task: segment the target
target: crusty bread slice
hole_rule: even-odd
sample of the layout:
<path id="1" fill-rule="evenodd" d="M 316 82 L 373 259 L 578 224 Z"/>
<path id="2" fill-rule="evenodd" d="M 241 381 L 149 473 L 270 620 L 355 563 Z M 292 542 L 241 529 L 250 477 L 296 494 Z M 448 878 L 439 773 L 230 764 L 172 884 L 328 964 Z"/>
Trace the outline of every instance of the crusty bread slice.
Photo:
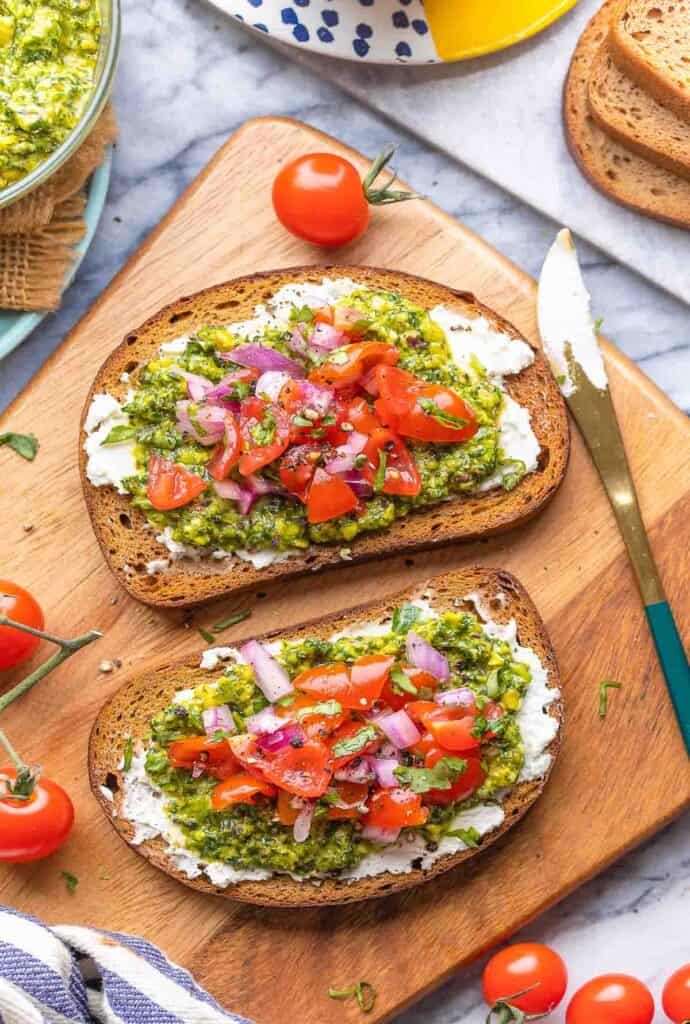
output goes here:
<path id="1" fill-rule="evenodd" d="M 612 23 L 610 44 L 612 56 L 622 71 L 648 93 L 686 122 L 690 124 L 690 2 L 686 0 L 629 0 L 622 12 Z"/>
<path id="2" fill-rule="evenodd" d="M 564 476 L 569 452 L 569 427 L 562 397 L 543 355 L 536 350 L 534 363 L 520 374 L 507 378 L 507 389 L 515 400 L 530 411 L 533 428 L 541 447 L 540 466 L 509 493 L 500 490 L 454 499 L 404 517 L 382 532 L 358 536 L 351 545 L 351 561 L 362 561 L 411 550 L 493 534 L 515 527 L 533 517 L 554 494 Z M 485 316 L 493 325 L 519 339 L 519 331 L 469 295 L 417 277 L 382 269 L 347 266 L 311 266 L 257 274 L 217 286 L 173 303 L 126 337 L 102 366 L 86 400 L 81 427 L 94 394 L 105 391 L 123 399 L 129 385 L 120 379 L 124 371 L 135 380 L 137 369 L 157 356 L 160 344 L 207 324 L 221 324 L 248 318 L 257 304 L 264 302 L 289 281 L 321 281 L 324 276 L 349 277 L 363 284 L 393 290 L 428 308 L 442 302 L 470 317 Z M 82 431 L 79 456 L 84 491 L 94 530 L 109 566 L 126 589 L 137 599 L 158 606 L 190 606 L 279 577 L 284 578 L 343 564 L 339 545 L 323 546 L 259 571 L 246 561 L 186 560 L 174 562 L 166 572 L 148 576 L 146 564 L 167 554 L 141 513 L 132 508 L 128 497 L 110 488 L 92 486 L 87 478 Z"/>
<path id="3" fill-rule="evenodd" d="M 592 184 L 609 198 L 655 218 L 683 227 L 690 227 L 690 182 L 646 160 L 607 135 L 594 120 L 589 107 L 589 81 L 593 62 L 600 47 L 608 37 L 611 18 L 619 8 L 620 0 L 607 0 L 589 22 L 576 47 L 565 84 L 563 105 L 566 141 L 582 171 Z"/>
<path id="4" fill-rule="evenodd" d="M 690 124 L 680 119 L 669 109 L 659 103 L 619 69 L 612 57 L 608 42 L 604 42 L 595 56 L 591 70 L 588 96 L 591 113 L 601 128 L 611 137 L 648 160 L 682 177 L 690 178 Z"/>
<path id="5" fill-rule="evenodd" d="M 337 879 L 325 879 L 318 884 L 277 875 L 265 881 L 244 881 L 224 889 L 215 887 L 202 877 L 190 879 L 178 870 L 166 852 L 165 843 L 161 838 L 146 841 L 133 848 L 157 867 L 194 889 L 240 901 L 265 905 L 298 906 L 348 903 L 385 895 L 415 886 L 477 856 L 520 820 L 541 794 L 547 777 L 516 785 L 504 802 L 505 819 L 501 826 L 483 837 L 479 847 L 443 857 L 427 871 L 415 870 L 402 874 L 386 873 L 349 882 Z M 427 593 L 438 611 L 475 607 L 464 602 L 469 594 L 477 595 L 496 622 L 517 621 L 519 643 L 534 650 L 547 670 L 550 688 L 560 688 L 557 665 L 545 628 L 533 603 L 520 583 L 508 572 L 476 567 L 441 575 L 387 599 L 301 625 L 293 629 L 277 631 L 259 639 L 325 638 L 344 627 L 362 622 L 385 621 L 399 602 Z M 89 773 L 91 788 L 112 825 L 124 840 L 131 843 L 135 830 L 122 814 L 122 773 L 120 768 L 125 740 L 130 735 L 136 745 L 146 740 L 150 718 L 168 705 L 174 693 L 209 678 L 209 672 L 198 669 L 199 656 L 176 665 L 166 664 L 142 671 L 124 684 L 105 704 L 94 723 L 89 744 Z M 559 698 L 550 705 L 548 713 L 563 723 L 563 701 Z M 560 729 L 547 749 L 554 762 L 561 745 Z"/>

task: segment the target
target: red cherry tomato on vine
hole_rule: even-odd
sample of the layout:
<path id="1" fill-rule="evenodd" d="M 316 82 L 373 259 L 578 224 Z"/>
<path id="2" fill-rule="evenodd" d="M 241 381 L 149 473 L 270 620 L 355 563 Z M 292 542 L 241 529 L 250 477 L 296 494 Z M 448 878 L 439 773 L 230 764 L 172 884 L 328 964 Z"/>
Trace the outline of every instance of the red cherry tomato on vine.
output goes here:
<path id="1" fill-rule="evenodd" d="M 663 989 L 662 1002 L 664 1013 L 675 1024 L 683 1024 L 690 1019 L 690 963 L 680 968 L 669 977 Z"/>
<path id="2" fill-rule="evenodd" d="M 74 808 L 68 795 L 56 782 L 40 777 L 29 799 L 21 800 L 2 795 L 6 788 L 2 778 L 16 779 L 16 771 L 12 768 L 0 768 L 0 862 L 16 863 L 34 861 L 47 857 L 63 845 L 72 827 L 74 819 Z"/>
<path id="3" fill-rule="evenodd" d="M 41 608 L 32 596 L 24 589 L 16 584 L 6 580 L 0 580 L 0 614 L 36 629 L 42 630 L 44 626 L 44 618 Z M 40 642 L 40 638 L 8 626 L 0 626 L 0 669 L 11 668 L 24 662 L 32 655 Z"/>
<path id="4" fill-rule="evenodd" d="M 293 234 L 309 242 L 326 247 L 336 247 L 353 241 L 366 230 L 371 215 L 358 172 L 349 161 L 332 153 L 314 153 L 299 157 L 281 169 L 274 182 L 272 195 L 275 212 L 281 223 Z"/>
<path id="5" fill-rule="evenodd" d="M 566 1024 L 651 1024 L 654 1014 L 654 1000 L 648 988 L 639 980 L 631 976 L 623 974 L 609 974 L 594 978 L 581 987 L 575 994 L 569 1004 L 566 1015 Z"/>
<path id="6" fill-rule="evenodd" d="M 491 1007 L 501 1000 L 506 1000 L 512 1006 L 528 1014 L 548 1013 L 561 1003 L 567 987 L 567 970 L 562 958 L 553 950 L 546 946 L 535 943 L 519 943 L 501 950 L 490 959 L 484 970 L 482 982 L 485 1001 Z M 520 991 L 525 994 L 515 997 Z"/>

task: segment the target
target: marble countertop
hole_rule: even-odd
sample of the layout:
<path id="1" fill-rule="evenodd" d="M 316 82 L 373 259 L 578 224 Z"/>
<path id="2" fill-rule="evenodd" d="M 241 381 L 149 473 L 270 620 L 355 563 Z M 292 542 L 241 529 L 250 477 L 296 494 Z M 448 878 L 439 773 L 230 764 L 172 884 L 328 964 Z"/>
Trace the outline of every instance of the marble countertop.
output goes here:
<path id="1" fill-rule="evenodd" d="M 127 0 L 122 54 L 114 98 L 121 129 L 108 201 L 97 236 L 59 312 L 45 320 L 31 338 L 0 364 L 0 409 L 11 401 L 225 139 L 247 118 L 278 113 L 301 118 L 371 155 L 391 140 L 401 144 L 397 167 L 403 177 L 535 276 L 556 226 L 503 191 L 382 120 L 203 4 L 178 0 Z M 568 959 L 574 984 L 602 970 L 625 970 L 643 977 L 658 993 L 665 971 L 688 960 L 687 922 L 690 911 L 690 815 L 686 817 L 535 922 L 528 930 L 529 937 L 554 944 Z M 605 316 L 605 331 L 682 408 L 690 411 L 690 340 L 687 307 L 584 244 L 580 248 L 597 315 Z M 479 1024 L 483 1020 L 477 968 L 464 973 L 399 1018 L 399 1024 Z M 565 1018 L 556 1014 L 551 1019 L 558 1024 Z"/>

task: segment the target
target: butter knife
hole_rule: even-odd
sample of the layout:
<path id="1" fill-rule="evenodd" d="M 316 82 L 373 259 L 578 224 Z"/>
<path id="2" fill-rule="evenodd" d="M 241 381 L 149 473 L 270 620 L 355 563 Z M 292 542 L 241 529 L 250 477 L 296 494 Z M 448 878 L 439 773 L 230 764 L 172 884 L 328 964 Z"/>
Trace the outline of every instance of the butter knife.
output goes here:
<path id="1" fill-rule="evenodd" d="M 643 521 L 608 383 L 608 379 L 591 312 L 591 301 L 583 280 L 575 248 L 569 230 L 564 228 L 558 234 L 544 262 L 538 286 L 538 322 L 544 350 L 569 408 L 583 436 L 611 504 L 635 573 L 659 659 L 687 750 L 690 755 L 690 665 L 660 579 Z"/>

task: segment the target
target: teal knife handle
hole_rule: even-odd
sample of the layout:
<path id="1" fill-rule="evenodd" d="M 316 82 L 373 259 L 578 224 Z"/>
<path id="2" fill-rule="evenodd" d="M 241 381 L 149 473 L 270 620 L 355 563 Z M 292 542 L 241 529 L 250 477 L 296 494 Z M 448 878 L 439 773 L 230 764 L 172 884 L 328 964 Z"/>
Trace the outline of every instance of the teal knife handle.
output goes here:
<path id="1" fill-rule="evenodd" d="M 681 732 L 687 749 L 690 755 L 690 665 L 668 602 L 664 600 L 644 606 L 660 661 L 675 710 Z"/>

